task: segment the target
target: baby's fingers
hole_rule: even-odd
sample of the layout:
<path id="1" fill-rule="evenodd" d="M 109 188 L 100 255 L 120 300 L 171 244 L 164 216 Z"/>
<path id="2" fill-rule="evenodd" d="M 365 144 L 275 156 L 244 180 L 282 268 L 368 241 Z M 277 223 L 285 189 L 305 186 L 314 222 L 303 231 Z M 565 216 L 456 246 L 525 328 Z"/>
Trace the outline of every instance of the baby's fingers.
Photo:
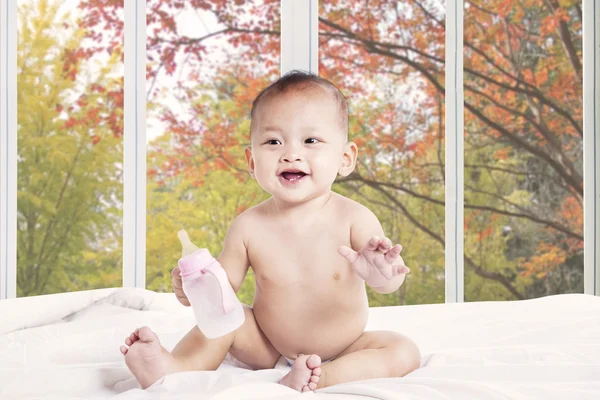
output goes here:
<path id="1" fill-rule="evenodd" d="M 378 248 L 381 242 L 381 239 L 377 236 L 373 236 L 368 242 L 365 247 L 364 250 L 376 251 Z"/>
<path id="2" fill-rule="evenodd" d="M 174 292 L 177 293 L 178 291 L 182 291 L 182 279 L 179 275 L 180 271 L 178 267 L 176 267 L 172 270 L 171 274 L 172 278 L 172 284 Z"/>
<path id="3" fill-rule="evenodd" d="M 338 249 L 338 253 L 348 260 L 350 263 L 354 263 L 357 259 L 359 256 L 359 254 L 351 248 L 343 245 L 340 245 Z"/>
<path id="4" fill-rule="evenodd" d="M 390 263 L 394 263 L 398 257 L 402 249 L 402 245 L 397 244 L 388 251 L 385 255 L 385 260 Z"/>
<path id="5" fill-rule="evenodd" d="M 410 273 L 410 269 L 407 267 L 402 265 L 395 268 L 395 273 L 396 277 L 397 275 Z"/>
<path id="6" fill-rule="evenodd" d="M 386 253 L 392 248 L 392 242 L 389 238 L 385 237 L 381 240 L 377 250 L 385 254 Z"/>
<path id="7" fill-rule="evenodd" d="M 178 301 L 185 306 L 189 306 L 191 305 L 184 292 L 182 286 L 182 279 L 180 275 L 180 271 L 178 267 L 176 267 L 171 271 L 172 279 L 172 287 Z"/>

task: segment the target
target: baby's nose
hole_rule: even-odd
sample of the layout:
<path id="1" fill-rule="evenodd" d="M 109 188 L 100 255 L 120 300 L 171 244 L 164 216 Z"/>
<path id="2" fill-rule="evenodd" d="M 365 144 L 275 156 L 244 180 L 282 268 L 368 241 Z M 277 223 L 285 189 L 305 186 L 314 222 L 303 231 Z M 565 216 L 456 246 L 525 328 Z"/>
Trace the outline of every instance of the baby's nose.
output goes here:
<path id="1" fill-rule="evenodd" d="M 282 161 L 285 162 L 291 162 L 302 161 L 302 156 L 298 153 L 287 153 L 289 154 L 284 154 L 282 157 Z"/>
<path id="2" fill-rule="evenodd" d="M 302 161 L 303 157 L 302 151 L 296 147 L 288 147 L 283 154 L 281 160 L 284 162 L 291 162 Z"/>

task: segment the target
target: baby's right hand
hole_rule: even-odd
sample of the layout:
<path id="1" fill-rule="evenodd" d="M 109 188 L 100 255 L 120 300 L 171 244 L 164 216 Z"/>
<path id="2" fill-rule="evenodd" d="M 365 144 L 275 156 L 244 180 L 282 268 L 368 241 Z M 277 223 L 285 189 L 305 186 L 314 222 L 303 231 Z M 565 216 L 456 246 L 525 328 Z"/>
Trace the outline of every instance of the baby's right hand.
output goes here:
<path id="1" fill-rule="evenodd" d="M 179 267 L 175 267 L 171 272 L 172 278 L 172 282 L 173 290 L 179 302 L 185 306 L 189 306 L 191 305 L 183 290 L 182 285 L 182 279 L 180 273 Z"/>

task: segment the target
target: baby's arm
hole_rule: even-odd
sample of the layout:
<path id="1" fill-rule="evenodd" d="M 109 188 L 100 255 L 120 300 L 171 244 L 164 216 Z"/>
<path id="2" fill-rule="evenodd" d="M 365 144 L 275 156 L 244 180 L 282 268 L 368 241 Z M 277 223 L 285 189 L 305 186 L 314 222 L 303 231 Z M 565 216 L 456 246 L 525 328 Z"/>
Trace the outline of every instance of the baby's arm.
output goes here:
<path id="1" fill-rule="evenodd" d="M 228 230 L 224 243 L 223 249 L 217 260 L 224 270 L 233 289 L 236 294 L 242 284 L 248 269 L 249 265 L 246 248 L 247 248 L 244 238 L 244 232 L 247 227 L 247 217 L 242 214 L 235 219 Z M 190 302 L 184 292 L 179 267 L 175 267 L 171 273 L 173 290 L 179 302 L 186 306 L 190 306 Z"/>
<path id="2" fill-rule="evenodd" d="M 229 228 L 224 241 L 223 249 L 217 260 L 225 271 L 233 290 L 237 293 L 241 286 L 246 276 L 249 265 L 249 261 L 247 253 L 247 244 L 245 240 L 246 236 L 244 234 L 248 228 L 247 221 L 248 217 L 242 214 L 233 221 Z"/>
<path id="3" fill-rule="evenodd" d="M 354 214 L 350 235 L 352 249 L 342 246 L 338 251 L 350 261 L 354 261 L 353 266 L 358 275 L 362 277 L 375 292 L 385 294 L 394 292 L 401 286 L 409 269 L 405 267 L 404 260 L 399 255 L 401 249 L 400 245 L 393 246 L 390 240 L 385 235 L 378 219 L 373 212 L 360 204 Z M 378 269 L 375 265 L 380 265 L 385 264 L 383 269 Z M 388 275 L 384 277 L 381 271 Z"/>

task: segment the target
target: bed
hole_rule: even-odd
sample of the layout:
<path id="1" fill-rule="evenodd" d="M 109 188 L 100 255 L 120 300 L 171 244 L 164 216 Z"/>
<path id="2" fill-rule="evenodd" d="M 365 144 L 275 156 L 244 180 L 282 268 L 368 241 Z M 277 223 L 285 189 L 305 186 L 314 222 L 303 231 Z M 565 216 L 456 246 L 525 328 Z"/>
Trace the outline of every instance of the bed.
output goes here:
<path id="1" fill-rule="evenodd" d="M 119 349 L 126 335 L 139 326 L 148 325 L 160 336 L 163 345 L 170 351 L 194 323 L 192 310 L 179 304 L 173 294 L 130 288 L 113 288 L 6 300 L 0 301 L 0 399 L 138 399 L 383 399 L 528 399 L 600 399 L 600 297 L 578 294 L 560 295 L 525 301 L 468 303 L 372 308 L 367 329 L 387 329 L 402 332 L 415 340 L 422 351 L 421 368 L 403 378 L 366 380 L 334 386 L 313 392 L 302 394 L 275 383 L 288 369 L 282 364 L 270 370 L 252 371 L 241 367 L 229 356 L 216 371 L 179 373 L 166 376 L 143 391 L 126 367 Z"/>

